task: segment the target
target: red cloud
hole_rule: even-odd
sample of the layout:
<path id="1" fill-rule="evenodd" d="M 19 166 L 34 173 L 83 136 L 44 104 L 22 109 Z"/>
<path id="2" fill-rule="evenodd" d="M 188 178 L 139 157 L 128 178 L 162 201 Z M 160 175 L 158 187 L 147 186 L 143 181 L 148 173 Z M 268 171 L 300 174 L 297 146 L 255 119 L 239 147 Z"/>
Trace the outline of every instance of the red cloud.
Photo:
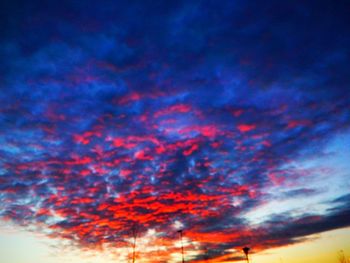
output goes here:
<path id="1" fill-rule="evenodd" d="M 238 130 L 243 133 L 245 133 L 253 130 L 256 129 L 256 125 L 252 124 L 241 124 L 237 126 Z"/>

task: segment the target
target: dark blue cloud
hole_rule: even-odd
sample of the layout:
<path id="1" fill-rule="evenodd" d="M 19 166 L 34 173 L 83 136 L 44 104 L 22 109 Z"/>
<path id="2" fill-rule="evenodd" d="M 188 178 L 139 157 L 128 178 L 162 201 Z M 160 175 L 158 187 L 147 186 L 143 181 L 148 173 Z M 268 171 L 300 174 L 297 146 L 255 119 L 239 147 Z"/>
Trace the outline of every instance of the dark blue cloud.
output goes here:
<path id="1" fill-rule="evenodd" d="M 334 194 L 335 202 L 328 202 L 329 209 L 321 213 L 296 217 L 280 211 L 271 212 L 271 221 L 262 222 L 257 232 L 245 215 L 276 197 L 281 201 L 322 194 L 322 185 L 306 186 L 320 171 L 293 167 L 301 160 L 310 160 L 321 153 L 327 142 L 349 128 L 350 102 L 348 67 L 350 39 L 346 1 L 293 1 L 281 2 L 209 1 L 123 2 L 107 1 L 102 4 L 75 2 L 6 1 L 1 4 L 0 69 L 0 197 L 2 204 L 1 216 L 22 225 L 45 225 L 50 232 L 84 245 L 107 243 L 123 244 L 130 233 L 130 226 L 137 224 L 143 233 L 148 228 L 155 228 L 163 233 L 172 231 L 169 226 L 179 219 L 187 229 L 186 236 L 209 250 L 206 256 L 212 257 L 229 254 L 228 249 L 251 243 L 258 244 L 256 250 L 293 243 L 307 235 L 348 225 L 348 207 L 339 205 L 344 193 Z M 269 230 L 272 221 L 280 227 Z M 239 230 L 243 238 L 232 235 Z M 284 190 L 274 194 L 273 187 Z M 344 179 L 336 174 L 337 181 Z"/>

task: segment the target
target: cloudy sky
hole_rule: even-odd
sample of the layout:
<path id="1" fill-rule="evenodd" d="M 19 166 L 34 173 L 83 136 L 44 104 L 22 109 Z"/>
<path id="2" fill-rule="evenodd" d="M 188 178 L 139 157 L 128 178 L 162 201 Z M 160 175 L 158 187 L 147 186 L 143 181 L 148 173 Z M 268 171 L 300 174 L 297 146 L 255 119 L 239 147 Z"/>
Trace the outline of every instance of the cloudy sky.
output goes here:
<path id="1" fill-rule="evenodd" d="M 344 234 L 349 232 L 350 220 L 350 69 L 349 62 L 350 28 L 349 3 L 345 1 L 85 1 L 1 1 L 0 13 L 0 227 L 1 263 L 90 262 L 131 262 L 133 237 L 136 232 L 136 262 L 181 262 L 181 229 L 186 262 L 237 262 L 244 259 L 241 248 L 249 245 L 257 262 L 259 255 L 277 255 L 276 250 L 293 246 L 301 247 L 298 263 L 310 242 L 319 242 L 318 252 L 328 249 L 326 241 L 328 232 L 339 246 L 329 252 L 334 260 L 341 249 L 350 254 L 350 248 Z M 275 262 L 283 262 L 279 255 Z"/>

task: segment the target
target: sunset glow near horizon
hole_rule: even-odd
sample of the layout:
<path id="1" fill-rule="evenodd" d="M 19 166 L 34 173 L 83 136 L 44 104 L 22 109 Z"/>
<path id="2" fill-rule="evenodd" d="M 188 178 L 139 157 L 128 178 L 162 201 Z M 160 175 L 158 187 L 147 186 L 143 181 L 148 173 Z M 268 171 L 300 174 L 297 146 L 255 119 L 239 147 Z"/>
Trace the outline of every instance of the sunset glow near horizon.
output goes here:
<path id="1" fill-rule="evenodd" d="M 181 245 L 187 262 L 244 262 L 242 247 L 251 247 L 253 262 L 322 263 L 337 262 L 337 254 L 341 249 L 349 257 L 350 209 L 350 79 L 349 71 L 350 21 L 347 1 L 197 1 L 111 1 L 84 3 L 80 1 L 15 1 L 11 3 L 1 3 L 0 16 L 0 181 L 0 263 L 131 262 L 133 237 L 136 232 L 136 262 L 182 262 Z"/>

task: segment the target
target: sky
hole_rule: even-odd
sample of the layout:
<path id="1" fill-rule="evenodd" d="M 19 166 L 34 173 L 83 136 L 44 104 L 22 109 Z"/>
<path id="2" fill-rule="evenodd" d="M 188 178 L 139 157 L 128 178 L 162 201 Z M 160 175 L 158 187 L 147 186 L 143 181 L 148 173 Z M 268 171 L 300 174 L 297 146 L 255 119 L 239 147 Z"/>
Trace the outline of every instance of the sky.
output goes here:
<path id="1" fill-rule="evenodd" d="M 348 1 L 246 1 L 236 0 L 224 1 L 0 1 L 0 261 L 6 263 L 131 262 L 133 242 L 136 236 L 136 262 L 176 263 L 182 260 L 182 245 L 186 262 L 244 262 L 243 246 L 250 246 L 252 262 L 330 263 L 342 249 L 349 257 L 350 197 L 350 80 L 349 70 L 350 22 Z"/>

